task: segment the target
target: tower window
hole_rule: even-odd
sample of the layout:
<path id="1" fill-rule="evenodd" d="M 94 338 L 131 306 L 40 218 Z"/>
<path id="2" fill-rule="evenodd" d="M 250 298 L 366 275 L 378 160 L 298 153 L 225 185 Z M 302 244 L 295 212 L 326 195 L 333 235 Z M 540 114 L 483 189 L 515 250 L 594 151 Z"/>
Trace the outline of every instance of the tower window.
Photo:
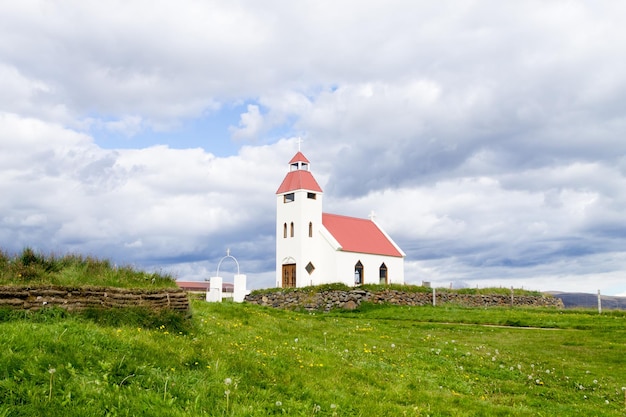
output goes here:
<path id="1" fill-rule="evenodd" d="M 295 223 L 291 222 L 290 227 L 290 236 L 293 237 L 294 237 L 294 224 Z"/>
<path id="2" fill-rule="evenodd" d="M 295 194 L 293 193 L 289 193 L 284 195 L 284 203 L 293 202 L 295 199 Z"/>
<path id="3" fill-rule="evenodd" d="M 287 238 L 287 223 L 284 223 L 283 233 L 283 237 L 286 238 Z"/>
<path id="4" fill-rule="evenodd" d="M 309 224 L 309 237 L 313 237 L 313 226 L 311 221 Z"/>
<path id="5" fill-rule="evenodd" d="M 307 194 L 307 198 L 310 199 L 311 199 L 315 200 L 316 198 L 316 193 L 308 192 Z"/>

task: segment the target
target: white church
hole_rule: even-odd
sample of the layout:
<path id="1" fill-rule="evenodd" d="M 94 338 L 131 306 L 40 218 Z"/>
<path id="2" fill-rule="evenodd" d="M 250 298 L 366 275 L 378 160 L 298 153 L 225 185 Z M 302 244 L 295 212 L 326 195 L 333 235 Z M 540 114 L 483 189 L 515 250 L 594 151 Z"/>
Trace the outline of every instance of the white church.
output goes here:
<path id="1" fill-rule="evenodd" d="M 322 190 L 310 171 L 310 163 L 299 150 L 289 163 L 289 171 L 277 191 L 276 254 L 276 286 L 284 288 L 291 287 L 301 287 L 332 283 L 341 283 L 351 286 L 366 284 L 404 284 L 404 259 L 406 255 L 373 219 L 364 219 L 326 213 L 322 211 Z"/>

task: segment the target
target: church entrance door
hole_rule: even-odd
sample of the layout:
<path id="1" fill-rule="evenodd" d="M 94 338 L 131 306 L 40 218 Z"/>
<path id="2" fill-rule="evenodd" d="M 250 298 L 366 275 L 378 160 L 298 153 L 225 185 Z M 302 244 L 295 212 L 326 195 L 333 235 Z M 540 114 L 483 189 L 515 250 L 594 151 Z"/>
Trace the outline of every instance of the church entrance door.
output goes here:
<path id="1" fill-rule="evenodd" d="M 296 264 L 286 264 L 282 266 L 282 277 L 283 275 L 282 284 L 282 288 L 296 288 Z"/>

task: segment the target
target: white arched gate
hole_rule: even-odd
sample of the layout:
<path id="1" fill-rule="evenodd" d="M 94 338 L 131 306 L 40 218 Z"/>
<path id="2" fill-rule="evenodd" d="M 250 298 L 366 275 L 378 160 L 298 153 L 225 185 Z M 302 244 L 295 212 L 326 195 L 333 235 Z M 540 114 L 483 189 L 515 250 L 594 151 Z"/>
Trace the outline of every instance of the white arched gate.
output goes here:
<path id="1" fill-rule="evenodd" d="M 246 290 L 246 275 L 240 273 L 239 264 L 235 257 L 230 254 L 230 250 L 227 250 L 227 255 L 221 258 L 218 264 L 217 269 L 216 276 L 210 278 L 210 283 L 206 295 L 206 302 L 221 302 L 223 299 L 223 278 L 219 276 L 219 273 L 222 262 L 226 259 L 232 259 L 235 263 L 237 267 L 237 274 L 234 275 L 233 290 L 233 302 L 243 302 L 249 291 Z"/>

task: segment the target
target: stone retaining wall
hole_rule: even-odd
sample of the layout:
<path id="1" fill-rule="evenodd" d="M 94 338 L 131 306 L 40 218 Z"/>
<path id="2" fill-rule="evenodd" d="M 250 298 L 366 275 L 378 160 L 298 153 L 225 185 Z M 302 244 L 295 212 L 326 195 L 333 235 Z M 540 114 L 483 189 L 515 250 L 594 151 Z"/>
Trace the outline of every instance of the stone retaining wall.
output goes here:
<path id="1" fill-rule="evenodd" d="M 49 306 L 57 306 L 72 311 L 81 310 L 89 308 L 110 308 L 141 307 L 155 310 L 170 309 L 175 311 L 187 313 L 189 309 L 189 303 L 186 292 L 177 288 L 172 288 L 153 290 L 113 288 L 109 287 L 73 287 L 52 286 L 30 287 L 0 286 L 0 308 L 7 307 L 18 309 L 36 310 Z"/>
<path id="2" fill-rule="evenodd" d="M 404 292 L 396 290 L 386 290 L 378 292 L 371 292 L 359 289 L 348 291 L 335 290 L 316 292 L 300 291 L 296 290 L 284 291 L 278 290 L 272 293 L 248 295 L 245 300 L 247 302 L 269 307 L 288 309 L 302 309 L 314 311 L 328 311 L 336 308 L 355 309 L 363 302 L 371 302 L 377 304 L 388 304 L 412 306 L 433 305 L 433 292 Z M 463 294 L 442 292 L 436 294 L 436 304 L 452 304 L 471 307 L 507 306 L 530 307 L 551 307 L 564 308 L 562 301 L 558 298 L 546 296 L 516 296 L 495 294 L 490 295 Z"/>

